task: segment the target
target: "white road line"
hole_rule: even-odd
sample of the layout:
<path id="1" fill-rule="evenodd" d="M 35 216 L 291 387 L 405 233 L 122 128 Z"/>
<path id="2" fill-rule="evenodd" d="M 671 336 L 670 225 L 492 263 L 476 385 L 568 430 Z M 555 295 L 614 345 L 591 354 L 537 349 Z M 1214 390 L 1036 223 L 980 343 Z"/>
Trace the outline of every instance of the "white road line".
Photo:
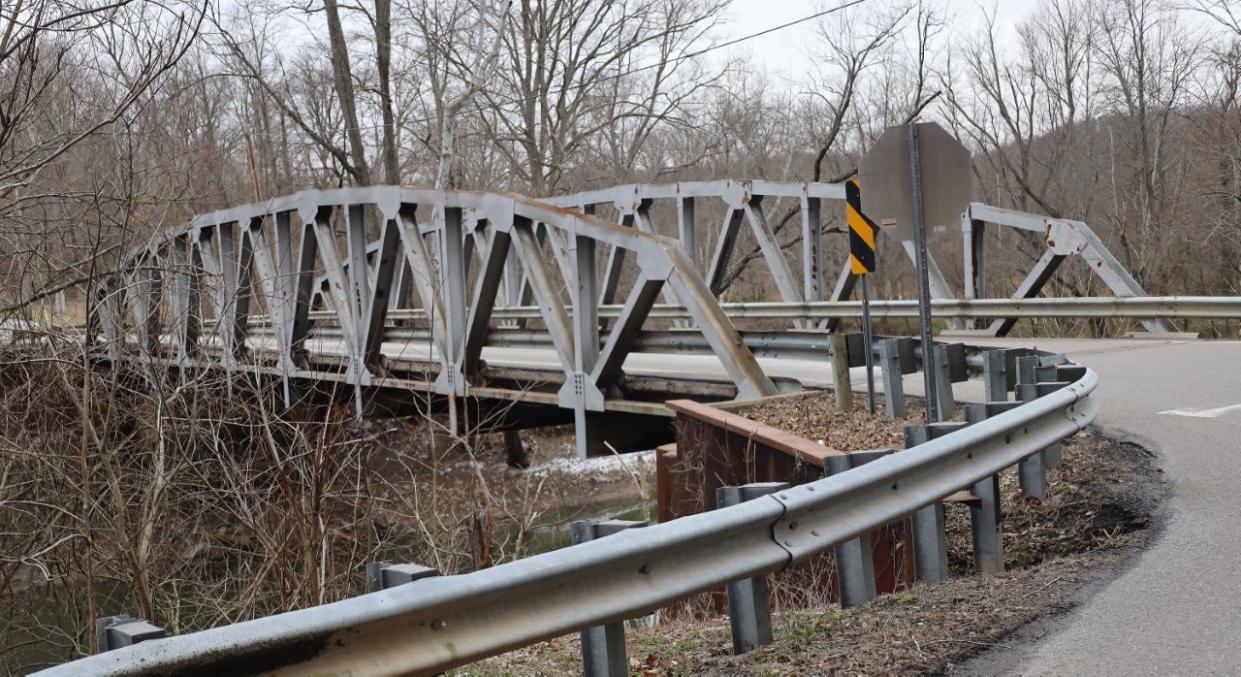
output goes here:
<path id="1" fill-rule="evenodd" d="M 1236 404 L 1212 409 L 1177 409 L 1160 411 L 1158 414 L 1206 418 L 1215 418 L 1231 411 L 1241 410 L 1241 404 Z"/>

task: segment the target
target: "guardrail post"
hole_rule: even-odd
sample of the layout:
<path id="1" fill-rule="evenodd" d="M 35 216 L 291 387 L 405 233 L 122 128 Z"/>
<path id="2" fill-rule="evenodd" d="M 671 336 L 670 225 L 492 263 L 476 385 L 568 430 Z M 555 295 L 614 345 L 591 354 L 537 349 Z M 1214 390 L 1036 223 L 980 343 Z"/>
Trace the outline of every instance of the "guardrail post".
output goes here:
<path id="1" fill-rule="evenodd" d="M 99 618 L 95 622 L 97 645 L 97 653 L 101 653 L 132 645 L 144 641 L 167 637 L 164 629 L 145 620 L 123 614 L 121 615 Z"/>
<path id="2" fill-rule="evenodd" d="M 366 587 L 368 593 L 380 591 L 425 578 L 438 576 L 439 572 L 435 569 L 411 563 L 399 564 L 394 564 L 384 561 L 379 561 L 367 564 L 366 569 Z"/>
<path id="3" fill-rule="evenodd" d="M 999 402 L 1008 400 L 1005 352 L 1004 350 L 988 350 L 983 353 L 983 365 L 984 397 L 987 402 Z"/>
<path id="4" fill-rule="evenodd" d="M 587 677 L 613 677 L 628 676 L 629 670 L 625 642 L 623 620 L 604 625 L 589 627 L 581 631 L 581 639 L 583 658 L 583 674 Z M 647 526 L 645 521 L 613 520 L 602 521 L 590 520 L 571 522 L 571 537 L 574 545 L 600 539 L 626 529 Z"/>
<path id="5" fill-rule="evenodd" d="M 1039 397 L 1067 385 L 1081 377 L 1080 373 L 1074 378 L 1063 377 L 1076 374 L 1069 369 L 1067 364 L 1060 363 L 1044 365 L 1045 359 L 1040 359 L 1040 365 L 1035 371 L 1036 380 L 1038 385 L 1034 388 L 1034 398 Z M 1062 460 L 1062 444 L 1058 442 L 1046 447 L 1043 451 L 1044 464 L 1049 468 L 1059 468 Z M 1054 355 L 1047 358 L 1054 362 L 1058 362 L 1064 359 L 1064 355 Z M 1079 368 L 1083 375 L 1085 369 Z"/>
<path id="6" fill-rule="evenodd" d="M 757 576 L 728 584 L 727 589 L 732 640 L 734 654 L 739 655 L 772 642 L 771 614 L 769 604 L 769 593 L 766 576 Z M 717 488 L 716 495 L 718 507 L 728 507 L 789 488 L 790 484 L 783 482 L 768 482 Z"/>
<path id="7" fill-rule="evenodd" d="M 1075 382 L 1084 377 L 1087 371 L 1085 367 L 1070 363 L 1052 366 L 1052 373 L 1048 375 L 1052 382 L 1060 384 L 1067 384 Z M 1062 460 L 1062 443 L 1058 443 L 1048 448 L 1051 452 L 1050 462 L 1052 467 L 1059 467 Z"/>
<path id="8" fill-rule="evenodd" d="M 933 365 L 935 371 L 936 395 L 935 399 L 938 410 L 937 420 L 942 421 L 950 419 L 955 416 L 956 406 L 953 394 L 949 365 L 948 346 L 940 343 L 932 343 Z"/>
<path id="9" fill-rule="evenodd" d="M 936 583 L 948 579 L 948 573 L 944 513 L 943 501 L 937 501 L 914 512 L 912 516 L 915 560 L 915 571 L 918 578 L 929 583 Z"/>
<path id="10" fill-rule="evenodd" d="M 828 335 L 828 340 L 833 377 L 836 405 L 842 410 L 848 410 L 852 408 L 852 395 L 848 351 L 847 345 L 848 341 L 846 334 L 834 333 Z"/>
<path id="11" fill-rule="evenodd" d="M 1019 484 L 1022 491 L 1027 495 L 1041 500 L 1046 498 L 1046 470 L 1043 453 L 1040 451 L 1019 462 L 1018 467 Z M 1040 358 L 1036 356 L 1024 356 L 1016 359 L 1017 372 L 1017 385 L 1016 400 L 1023 402 L 1030 401 L 1032 392 L 1022 386 L 1037 384 L 1036 372 Z"/>
<path id="12" fill-rule="evenodd" d="M 1001 498 L 999 487 L 999 474 L 994 474 L 975 483 L 970 491 L 978 501 L 970 506 L 972 532 L 976 570 L 985 573 L 1000 573 L 1004 571 Z M 966 409 L 966 421 L 971 424 L 980 422 L 990 417 L 1019 406 L 1018 402 L 997 401 L 968 405 Z M 1002 364 L 1003 356 L 1001 351 L 997 351 Z"/>
<path id="13" fill-rule="evenodd" d="M 860 606 L 873 599 L 877 594 L 873 560 L 873 550 L 869 531 L 839 545 L 834 548 L 840 592 L 841 606 L 847 608 Z M 893 450 L 856 451 L 846 455 L 828 457 L 827 462 L 827 469 L 830 475 L 838 474 L 889 454 Z"/>
<path id="14" fill-rule="evenodd" d="M 943 501 L 936 501 L 914 512 L 912 516 L 914 543 L 915 571 L 919 579 L 932 583 L 943 581 L 948 577 L 948 569 Z M 923 426 L 906 426 L 905 431 L 905 445 L 907 449 L 960 429 L 966 425 L 962 423 L 939 423 Z"/>
<path id="15" fill-rule="evenodd" d="M 903 418 L 906 413 L 905 400 L 903 388 L 903 378 L 898 341 L 894 339 L 878 341 L 880 363 L 884 380 L 884 398 L 886 415 L 891 418 Z"/>
<path id="16" fill-rule="evenodd" d="M 1087 369 L 1083 366 L 1073 364 L 1055 365 L 1055 381 L 1066 382 L 1072 383 L 1084 377 L 1086 373 Z"/>

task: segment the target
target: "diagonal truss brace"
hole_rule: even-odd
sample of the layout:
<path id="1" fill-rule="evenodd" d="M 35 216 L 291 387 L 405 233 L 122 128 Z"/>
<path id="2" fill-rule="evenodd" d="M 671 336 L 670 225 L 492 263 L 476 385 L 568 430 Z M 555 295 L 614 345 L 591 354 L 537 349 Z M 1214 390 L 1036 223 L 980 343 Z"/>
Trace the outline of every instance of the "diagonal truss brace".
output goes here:
<path id="1" fill-rule="evenodd" d="M 985 298 L 986 278 L 985 241 L 986 223 L 1030 231 L 1038 234 L 1048 247 L 1015 291 L 1013 298 L 1031 298 L 1037 296 L 1064 260 L 1073 256 L 1081 257 L 1117 297 L 1147 296 L 1140 284 L 1112 254 L 1088 225 L 1080 221 L 1047 217 L 973 202 L 962 216 L 966 288 L 966 298 Z M 1166 318 L 1144 318 L 1139 321 L 1148 332 L 1176 332 L 1177 326 Z M 995 336 L 1005 336 L 1016 323 L 1016 318 L 996 318 L 987 330 Z"/>

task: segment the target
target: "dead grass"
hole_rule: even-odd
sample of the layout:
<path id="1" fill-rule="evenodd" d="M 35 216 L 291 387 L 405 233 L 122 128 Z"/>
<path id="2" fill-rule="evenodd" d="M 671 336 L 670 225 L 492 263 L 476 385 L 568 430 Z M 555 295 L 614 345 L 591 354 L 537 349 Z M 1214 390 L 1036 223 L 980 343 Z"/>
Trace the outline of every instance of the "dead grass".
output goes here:
<path id="1" fill-rule="evenodd" d="M 868 414 L 864 394 L 855 393 L 854 407 L 848 411 L 837 408 L 832 392 L 818 391 L 799 397 L 779 398 L 736 412 L 747 418 L 773 426 L 811 440 L 820 441 L 826 446 L 844 451 L 885 448 L 902 449 L 904 445 L 904 427 L 925 424 L 925 408 L 921 402 L 908 401 L 906 415 L 901 418 L 886 418 L 881 396 L 877 402 L 877 416 Z"/>

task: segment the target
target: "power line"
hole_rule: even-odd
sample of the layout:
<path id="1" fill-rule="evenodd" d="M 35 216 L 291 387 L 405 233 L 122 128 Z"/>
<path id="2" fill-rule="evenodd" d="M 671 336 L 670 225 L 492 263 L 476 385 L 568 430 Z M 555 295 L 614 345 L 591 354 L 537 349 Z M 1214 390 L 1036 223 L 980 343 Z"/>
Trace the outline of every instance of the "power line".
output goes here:
<path id="1" fill-rule="evenodd" d="M 748 34 L 664 60 L 640 66 L 601 78 L 590 85 L 622 79 L 630 75 L 676 64 L 802 24 L 863 4 L 870 0 L 850 0 L 839 5 L 753 33 Z M 584 89 L 587 84 L 575 84 L 553 89 L 523 98 L 515 99 L 500 105 L 496 108 L 511 111 L 511 107 L 534 102 L 545 96 L 551 96 L 574 90 Z M 407 119 L 404 124 L 430 123 L 435 121 L 434 117 Z M 381 129 L 383 124 L 372 124 L 357 127 L 357 131 L 367 131 Z M 350 131 L 349 127 L 344 127 L 341 131 Z M 497 92 L 486 90 L 493 95 Z"/>
<path id="2" fill-rule="evenodd" d="M 869 0 L 853 0 L 843 4 L 821 11 L 811 15 L 782 24 L 754 33 L 743 36 L 701 49 L 695 52 L 688 53 L 671 60 L 677 62 L 696 57 L 776 32 L 832 14 L 854 6 L 862 4 Z M 622 76 L 658 67 L 665 62 L 646 65 L 619 75 Z"/>

